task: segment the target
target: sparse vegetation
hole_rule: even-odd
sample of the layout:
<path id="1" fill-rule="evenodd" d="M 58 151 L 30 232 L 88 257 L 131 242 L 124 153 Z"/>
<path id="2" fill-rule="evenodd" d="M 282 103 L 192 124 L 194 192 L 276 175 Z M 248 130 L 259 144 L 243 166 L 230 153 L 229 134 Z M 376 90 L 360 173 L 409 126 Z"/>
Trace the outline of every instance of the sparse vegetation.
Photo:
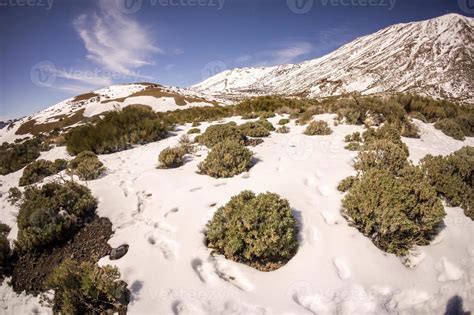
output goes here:
<path id="1" fill-rule="evenodd" d="M 444 209 L 436 193 L 419 168 L 410 166 L 404 169 L 402 176 L 397 176 L 387 170 L 371 169 L 361 175 L 353 184 L 343 201 L 343 214 L 349 221 L 365 235 L 369 237 L 377 247 L 387 252 L 401 256 L 406 255 L 411 248 L 416 245 L 427 245 L 436 232 L 436 228 L 445 216 Z"/>
<path id="2" fill-rule="evenodd" d="M 70 161 L 69 166 L 69 171 L 70 173 L 78 176 L 81 180 L 88 181 L 96 179 L 100 177 L 104 173 L 106 169 L 101 161 L 98 159 L 97 155 L 90 151 L 83 151 L 77 155 L 74 159 Z"/>
<path id="3" fill-rule="evenodd" d="M 444 197 L 448 205 L 455 207 L 459 206 L 463 208 L 466 215 L 474 220 L 473 200 L 474 190 L 474 147 L 463 147 L 463 148 L 446 157 L 428 155 L 420 161 L 420 165 L 427 176 L 431 184 L 442 197 Z"/>
<path id="4" fill-rule="evenodd" d="M 270 131 L 273 131 L 274 129 L 273 125 L 271 123 L 264 119 L 260 119 L 260 120 L 245 123 L 239 126 L 239 128 L 245 136 L 252 137 L 267 137 L 270 135 Z"/>
<path id="5" fill-rule="evenodd" d="M 169 147 L 161 151 L 159 155 L 159 168 L 166 169 L 172 168 L 176 168 L 182 166 L 184 163 L 184 157 L 186 153 L 186 151 L 183 147 L 179 146 L 180 147 Z"/>
<path id="6" fill-rule="evenodd" d="M 281 126 L 275 131 L 278 133 L 285 134 L 290 132 L 290 128 L 286 126 Z"/>
<path id="7" fill-rule="evenodd" d="M 52 272 L 45 282 L 45 288 L 48 290 L 54 290 L 54 298 L 50 299 L 46 294 L 43 298 L 55 313 L 68 314 L 103 314 L 124 312 L 129 301 L 130 293 L 127 289 L 126 283 L 120 280 L 120 273 L 117 268 L 109 265 L 101 267 L 95 264 L 88 262 L 79 263 L 71 259 L 67 259 Z"/>
<path id="8" fill-rule="evenodd" d="M 150 109 L 141 107 L 131 107 L 129 106 L 120 111 L 109 112 L 101 119 L 96 122 L 79 127 L 73 129 L 66 137 L 67 149 L 69 153 L 76 155 L 83 151 L 90 151 L 99 154 L 104 154 L 111 153 L 127 149 L 136 144 L 143 144 L 159 140 L 166 137 L 170 128 L 169 124 L 160 119 L 159 116 Z"/>
<path id="9" fill-rule="evenodd" d="M 363 150 L 359 152 L 357 159 L 354 165 L 354 169 L 365 172 L 371 169 L 387 170 L 395 174 L 399 174 L 408 164 L 407 157 L 408 159 L 408 153 L 401 147 L 388 140 L 375 140 L 366 145 Z"/>
<path id="10" fill-rule="evenodd" d="M 67 161 L 63 159 L 56 159 L 55 161 L 37 160 L 27 165 L 23 172 L 22 176 L 19 180 L 19 185 L 22 186 L 29 185 L 40 181 L 49 176 L 59 173 L 67 167 Z"/>
<path id="11" fill-rule="evenodd" d="M 357 179 L 357 177 L 355 176 L 349 176 L 341 181 L 338 186 L 337 189 L 341 192 L 347 192 L 353 185 Z"/>
<path id="12" fill-rule="evenodd" d="M 201 130 L 198 128 L 192 128 L 186 133 L 189 134 L 197 134 L 201 133 Z"/>
<path id="13" fill-rule="evenodd" d="M 333 132 L 327 123 L 328 122 L 322 121 L 312 121 L 307 127 L 304 132 L 304 134 L 309 135 L 329 135 Z"/>
<path id="14" fill-rule="evenodd" d="M 435 128 L 440 130 L 445 134 L 457 140 L 461 140 L 461 141 L 465 140 L 465 136 L 463 128 L 453 119 L 450 119 L 446 118 L 448 119 L 443 119 L 435 123 Z"/>
<path id="15" fill-rule="evenodd" d="M 220 124 L 209 126 L 204 133 L 197 138 L 197 141 L 201 144 L 211 148 L 220 143 L 226 140 L 229 140 L 244 144 L 246 138 L 245 136 L 239 127 L 237 127 L 235 123 L 228 123 L 226 124 Z"/>
<path id="16" fill-rule="evenodd" d="M 225 177 L 224 178 L 232 177 L 246 171 L 250 168 L 252 159 L 253 153 L 241 144 L 231 140 L 226 140 L 214 146 L 204 161 L 198 166 L 201 173 L 217 178 Z"/>
<path id="17" fill-rule="evenodd" d="M 19 170 L 25 166 L 29 163 L 37 159 L 40 155 L 40 151 L 47 149 L 43 146 L 41 138 L 34 138 L 36 139 L 29 140 L 19 143 L 11 144 L 6 142 L 1 145 L 0 150 L 0 175 L 5 175 Z"/>
<path id="18" fill-rule="evenodd" d="M 283 118 L 279 120 L 278 125 L 282 125 L 281 126 L 288 124 L 290 121 L 290 119 Z"/>
<path id="19" fill-rule="evenodd" d="M 44 185 L 40 188 L 32 186 L 27 187 L 21 202 L 18 217 L 18 231 L 17 244 L 20 249 L 29 250 L 47 246 L 54 242 L 62 241 L 72 232 L 81 225 L 82 219 L 94 212 L 97 204 L 89 189 L 73 182 L 57 183 L 59 182 L 52 182 Z"/>
<path id="20" fill-rule="evenodd" d="M 13 187 L 9 189 L 8 194 L 8 200 L 11 205 L 13 205 L 17 203 L 21 198 L 22 196 L 22 192 L 17 187 Z"/>
<path id="21" fill-rule="evenodd" d="M 7 225 L 0 222 L 0 280 L 2 279 L 6 272 L 8 268 L 9 260 L 11 252 L 10 245 L 9 241 L 8 241 L 7 237 L 10 231 L 10 229 Z"/>
<path id="22" fill-rule="evenodd" d="M 229 259 L 246 264 L 263 271 L 271 271 L 279 268 L 294 256 L 298 248 L 297 237 L 298 232 L 297 223 L 287 200 L 283 199 L 278 194 L 268 193 L 257 195 L 250 191 L 244 191 L 230 200 L 226 205 L 218 209 L 207 226 L 206 241 L 207 246 Z"/>

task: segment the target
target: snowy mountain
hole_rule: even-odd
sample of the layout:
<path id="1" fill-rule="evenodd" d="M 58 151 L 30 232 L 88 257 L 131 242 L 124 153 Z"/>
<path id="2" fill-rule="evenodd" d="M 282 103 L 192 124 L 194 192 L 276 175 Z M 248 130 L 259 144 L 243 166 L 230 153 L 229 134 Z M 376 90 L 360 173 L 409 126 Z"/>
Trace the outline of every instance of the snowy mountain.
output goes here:
<path id="1" fill-rule="evenodd" d="M 320 97 L 330 96 L 353 92 L 368 94 L 387 92 L 412 92 L 437 98 L 453 99 L 473 103 L 474 99 L 474 19 L 455 14 L 450 14 L 425 21 L 394 25 L 381 30 L 374 34 L 358 38 L 352 42 L 323 57 L 298 64 L 290 64 L 271 67 L 234 69 L 222 72 L 192 87 L 196 91 L 208 93 L 217 96 L 226 96 L 274 94 Z"/>
<path id="2" fill-rule="evenodd" d="M 161 112 L 197 106 L 214 106 L 218 102 L 211 98 L 204 98 L 194 91 L 172 87 L 166 87 L 158 84 L 144 83 L 115 85 L 67 99 L 27 117 L 8 122 L 7 125 L 1 128 L 0 137 L 0 143 L 8 142 L 31 135 L 36 135 L 42 132 L 48 132 L 58 128 L 63 128 L 72 126 L 83 122 L 89 118 L 103 113 L 109 111 L 123 108 L 132 105 L 143 105 L 151 107 L 154 111 Z"/>

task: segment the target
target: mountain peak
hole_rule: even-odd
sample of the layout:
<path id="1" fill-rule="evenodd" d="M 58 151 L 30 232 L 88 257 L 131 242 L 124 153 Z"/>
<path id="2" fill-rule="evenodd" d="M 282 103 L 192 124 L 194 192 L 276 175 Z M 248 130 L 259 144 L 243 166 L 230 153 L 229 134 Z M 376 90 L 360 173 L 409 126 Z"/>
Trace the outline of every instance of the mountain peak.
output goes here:
<path id="1" fill-rule="evenodd" d="M 411 92 L 433 97 L 457 100 L 474 103 L 474 75 L 471 70 L 474 66 L 473 62 L 474 50 L 474 19 L 457 14 L 452 13 L 424 21 L 392 25 L 373 34 L 360 37 L 325 56 L 298 64 L 263 68 L 254 68 L 236 69 L 218 74 L 192 87 L 195 90 L 222 97 L 239 95 L 243 97 L 256 95 L 275 94 L 292 96 L 299 95 L 314 97 L 323 97 L 358 92 L 369 94 L 392 92 Z"/>

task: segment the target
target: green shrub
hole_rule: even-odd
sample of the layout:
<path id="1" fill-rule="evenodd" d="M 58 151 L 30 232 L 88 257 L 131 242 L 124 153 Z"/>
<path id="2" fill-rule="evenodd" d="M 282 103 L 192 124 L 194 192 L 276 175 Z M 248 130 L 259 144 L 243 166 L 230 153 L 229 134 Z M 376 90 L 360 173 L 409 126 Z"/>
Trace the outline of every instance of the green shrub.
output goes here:
<path id="1" fill-rule="evenodd" d="M 275 117 L 275 113 L 270 111 L 264 111 L 266 112 L 262 112 L 258 113 L 258 117 L 262 119 L 266 119 Z"/>
<path id="2" fill-rule="evenodd" d="M 354 165 L 354 169 L 364 172 L 374 168 L 382 170 L 383 169 L 388 170 L 395 174 L 399 174 L 401 170 L 407 166 L 408 153 L 399 146 L 388 140 L 376 140 L 363 147 L 363 150 L 359 152 L 358 157 Z"/>
<path id="3" fill-rule="evenodd" d="M 39 247 L 45 247 L 57 241 L 61 241 L 67 238 L 69 233 L 73 232 L 80 224 L 83 218 L 92 214 L 95 210 L 97 204 L 89 189 L 73 182 L 67 182 L 63 184 L 52 182 L 44 185 L 40 188 L 32 186 L 27 187 L 21 202 L 18 217 L 18 231 L 17 244 L 20 249 L 29 250 Z"/>
<path id="4" fill-rule="evenodd" d="M 209 126 L 203 134 L 199 136 L 198 140 L 200 144 L 204 145 L 210 148 L 226 140 L 231 140 L 242 144 L 245 142 L 246 138 L 239 127 L 237 127 L 235 123 L 228 123 L 226 124 L 221 124 Z"/>
<path id="5" fill-rule="evenodd" d="M 267 137 L 270 135 L 270 131 L 275 128 L 267 121 L 265 120 L 257 120 L 259 121 L 249 122 L 245 123 L 239 126 L 239 128 L 245 136 L 254 137 Z"/>
<path id="6" fill-rule="evenodd" d="M 38 138 L 33 139 L 25 141 L 21 143 L 14 144 L 4 143 L 0 146 L 0 175 L 5 175 L 19 170 L 28 164 L 37 159 L 40 155 L 40 151 L 44 149 L 42 145 L 42 141 Z"/>
<path id="7" fill-rule="evenodd" d="M 287 200 L 283 199 L 278 194 L 268 193 L 257 195 L 250 191 L 244 191 L 230 200 L 227 204 L 216 211 L 212 220 L 208 223 L 206 233 L 206 244 L 210 248 L 229 259 L 246 264 L 263 271 L 276 270 L 290 260 L 295 254 L 298 248 L 297 237 L 298 232 L 297 223 Z"/>
<path id="8" fill-rule="evenodd" d="M 203 162 L 198 165 L 199 169 L 202 174 L 206 174 L 213 177 L 218 178 L 222 177 L 227 178 L 232 177 L 246 171 L 250 168 L 252 159 L 253 153 L 241 144 L 231 140 L 226 140 L 214 146 L 211 151 Z"/>
<path id="9" fill-rule="evenodd" d="M 11 205 L 13 205 L 17 203 L 21 198 L 22 196 L 22 192 L 17 187 L 13 187 L 9 189 L 8 194 L 8 200 Z"/>
<path id="10" fill-rule="evenodd" d="M 351 142 L 349 143 L 345 146 L 346 151 L 347 150 L 352 151 L 358 151 L 362 149 L 364 147 L 360 144 L 362 143 L 356 142 Z"/>
<path id="11" fill-rule="evenodd" d="M 201 125 L 201 123 L 196 121 L 194 122 L 193 122 L 191 126 L 193 127 L 197 127 Z"/>
<path id="12" fill-rule="evenodd" d="M 184 157 L 186 153 L 186 151 L 183 147 L 179 146 L 181 147 L 177 147 L 171 148 L 169 147 L 161 151 L 159 155 L 159 164 L 160 162 L 159 168 L 167 169 L 172 168 L 176 168 L 182 166 L 184 163 Z"/>
<path id="13" fill-rule="evenodd" d="M 68 153 L 76 155 L 83 151 L 90 151 L 99 154 L 104 154 L 111 153 L 127 149 L 136 144 L 144 144 L 162 139 L 166 137 L 170 128 L 169 124 L 165 122 L 155 113 L 150 109 L 139 107 L 132 107 L 128 106 L 121 111 L 114 111 L 106 113 L 104 117 L 94 124 L 92 123 L 72 129 L 67 135 L 66 140 Z"/>
<path id="14" fill-rule="evenodd" d="M 77 155 L 74 159 L 70 161 L 69 165 L 69 169 L 70 173 L 78 176 L 82 180 L 87 181 L 96 179 L 100 177 L 104 173 L 106 169 L 103 164 L 93 152 L 87 151 L 83 151 Z"/>
<path id="15" fill-rule="evenodd" d="M 441 202 L 437 197 L 436 192 L 425 178 L 421 170 L 415 167 L 409 167 L 404 170 L 403 176 L 399 177 L 386 170 L 372 169 L 364 173 L 360 179 L 354 182 L 352 187 L 343 200 L 343 215 L 357 228 L 365 235 L 371 238 L 372 242 L 379 248 L 385 251 L 399 256 L 404 255 L 415 245 L 427 245 L 444 217 L 445 213 Z"/>
<path id="16" fill-rule="evenodd" d="M 53 308 L 53 312 L 59 314 L 101 314 L 124 313 L 127 305 L 129 301 L 130 293 L 126 287 L 126 283 L 120 280 L 120 273 L 117 268 L 109 265 L 101 267 L 89 262 L 77 263 L 79 262 L 67 258 L 63 263 L 54 269 L 45 282 L 45 288 L 48 290 L 54 290 L 54 298 L 45 295 L 43 298 L 49 306 Z"/>
<path id="17" fill-rule="evenodd" d="M 181 147 L 183 151 L 184 150 L 186 154 L 190 154 L 194 153 L 195 149 L 193 142 L 189 136 L 187 135 L 183 135 L 178 139 L 179 147 Z"/>
<path id="18" fill-rule="evenodd" d="M 411 122 L 407 120 L 401 126 L 401 136 L 409 138 L 420 138 L 420 131 L 418 127 L 414 124 Z"/>
<path id="19" fill-rule="evenodd" d="M 389 124 L 386 124 L 381 127 L 376 129 L 372 128 L 367 129 L 362 135 L 363 140 L 366 145 L 379 140 L 387 140 L 399 146 L 405 150 L 408 155 L 408 151 L 409 153 L 407 146 L 402 142 L 401 137 L 400 131 L 394 126 Z"/>
<path id="20" fill-rule="evenodd" d="M 357 177 L 355 176 L 349 176 L 341 181 L 338 185 L 337 189 L 341 192 L 347 192 L 353 185 L 357 179 Z"/>
<path id="21" fill-rule="evenodd" d="M 9 260 L 11 251 L 10 246 L 10 244 L 7 238 L 8 235 L 10 231 L 10 229 L 7 225 L 0 222 L 0 279 L 2 279 L 6 272 L 8 268 Z"/>
<path id="22" fill-rule="evenodd" d="M 285 125 L 289 123 L 290 123 L 290 119 L 282 118 L 284 119 L 280 119 L 278 123 L 278 125 Z"/>
<path id="23" fill-rule="evenodd" d="M 348 135 L 345 138 L 345 142 L 362 142 L 362 140 L 360 132 L 355 132 L 355 133 Z"/>
<path id="24" fill-rule="evenodd" d="M 328 135 L 332 133 L 331 129 L 325 121 L 312 121 L 307 127 L 304 132 L 304 134 L 309 135 Z"/>
<path id="25" fill-rule="evenodd" d="M 465 136 L 463 128 L 454 120 L 452 119 L 444 119 L 435 123 L 435 128 L 442 131 L 444 134 L 457 140 L 461 140 L 461 141 L 465 140 Z"/>
<path id="26" fill-rule="evenodd" d="M 201 130 L 198 128 L 194 128 L 190 129 L 187 133 L 188 134 L 197 134 L 201 133 Z"/>
<path id="27" fill-rule="evenodd" d="M 447 204 L 454 207 L 461 206 L 469 217 L 473 220 L 472 211 L 472 197 L 474 194 L 474 147 L 463 147 L 463 148 L 446 157 L 440 156 L 434 156 L 428 155 L 420 161 L 421 167 L 438 193 L 446 199 Z"/>
<path id="28" fill-rule="evenodd" d="M 63 159 L 56 159 L 54 162 L 45 160 L 37 160 L 27 165 L 23 172 L 22 176 L 19 180 L 19 186 L 23 186 L 32 184 L 40 181 L 49 176 L 59 173 L 67 167 L 67 161 Z"/>
<path id="29" fill-rule="evenodd" d="M 258 113 L 252 112 L 248 113 L 244 113 L 242 116 L 242 119 L 245 120 L 254 119 L 259 117 Z"/>
<path id="30" fill-rule="evenodd" d="M 286 126 L 281 126 L 275 131 L 278 133 L 285 134 L 290 132 L 290 128 Z"/>

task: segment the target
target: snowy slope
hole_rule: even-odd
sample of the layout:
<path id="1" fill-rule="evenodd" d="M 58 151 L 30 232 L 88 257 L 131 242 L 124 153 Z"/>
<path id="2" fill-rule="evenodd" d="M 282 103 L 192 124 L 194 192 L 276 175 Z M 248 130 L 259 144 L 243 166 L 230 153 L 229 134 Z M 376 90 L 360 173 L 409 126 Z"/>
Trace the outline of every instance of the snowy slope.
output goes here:
<path id="1" fill-rule="evenodd" d="M 86 118 L 94 116 L 109 111 L 123 108 L 130 105 L 145 105 L 150 107 L 156 111 L 168 111 L 196 106 L 213 106 L 216 101 L 212 98 L 204 99 L 199 92 L 173 87 L 167 87 L 159 85 L 143 84 L 125 84 L 121 85 L 115 85 L 67 99 L 32 115 L 17 120 L 5 127 L 0 129 L 0 143 L 13 141 L 31 135 L 30 133 L 19 133 L 18 130 L 23 124 L 33 123 L 37 126 L 51 125 L 68 118 L 76 117 L 68 127 L 81 122 Z M 150 90 L 163 91 L 163 95 L 158 94 L 149 96 L 134 96 L 135 94 L 143 93 Z M 176 102 L 176 98 L 184 99 L 185 104 Z"/>
<path id="2" fill-rule="evenodd" d="M 344 136 L 363 129 L 359 126 L 345 125 L 332 126 L 334 133 L 328 136 L 312 137 L 303 135 L 304 126 L 297 126 L 292 121 L 290 134 L 273 134 L 262 144 L 252 149 L 259 161 L 249 172 L 229 179 L 216 179 L 196 173 L 198 163 L 207 156 L 206 148 L 201 148 L 183 167 L 168 170 L 156 169 L 158 153 L 166 147 L 177 144 L 179 137 L 190 129 L 190 125 L 178 127 L 177 136 L 129 150 L 99 157 L 109 169 L 105 177 L 86 183 L 99 201 L 98 214 L 111 219 L 115 233 L 109 243 L 114 247 L 126 243 L 130 245 L 128 254 L 116 262 L 103 258 L 100 263 L 117 265 L 132 294 L 129 310 L 130 314 L 387 314 L 444 314 L 448 300 L 457 295 L 462 298 L 465 311 L 474 311 L 474 223 L 458 208 L 446 208 L 445 228 L 431 245 L 418 248 L 415 268 L 406 268 L 399 259 L 376 248 L 371 241 L 346 222 L 340 215 L 342 194 L 335 189 L 340 180 L 355 173 L 351 163 L 356 153 L 345 150 Z M 258 193 L 268 191 L 275 192 L 288 199 L 299 221 L 299 251 L 287 265 L 273 272 L 265 273 L 225 259 L 221 256 L 213 257 L 203 242 L 205 225 L 217 209 L 229 201 L 230 197 L 248 188 Z M 431 125 L 416 121 L 421 130 L 421 139 L 403 139 L 409 147 L 411 159 L 416 162 L 427 153 L 446 155 L 466 145 L 474 146 L 474 138 L 458 141 L 448 137 Z M 3 285 L 0 289 L 0 298 L 7 299 L 9 307 L 0 311 L 7 314 L 17 314 L 35 309 L 36 300 L 12 294 L 10 289 Z M 6 202 L 6 190 L 17 184 L 21 170 L 0 178 L 2 195 L 0 221 L 12 223 L 18 210 Z M 67 155 L 64 148 L 57 148 L 41 156 L 50 160 Z M 332 123 L 334 116 L 326 114 L 316 117 Z M 12 240 L 17 233 L 14 229 L 9 236 Z M 281 116 L 269 119 L 275 124 Z M 227 119 L 241 123 L 241 118 Z M 209 125 L 203 122 L 202 131 Z"/>
<path id="3" fill-rule="evenodd" d="M 216 75 L 192 87 L 197 91 L 222 96 L 274 94 L 320 97 L 331 96 L 356 91 L 366 94 L 386 92 L 412 92 L 433 97 L 441 97 L 447 99 L 454 99 L 474 103 L 474 19 L 455 14 L 449 14 L 426 21 L 394 25 L 381 30 L 374 34 L 362 37 L 323 57 L 298 64 L 292 64 L 262 68 L 248 68 L 229 70 Z"/>

